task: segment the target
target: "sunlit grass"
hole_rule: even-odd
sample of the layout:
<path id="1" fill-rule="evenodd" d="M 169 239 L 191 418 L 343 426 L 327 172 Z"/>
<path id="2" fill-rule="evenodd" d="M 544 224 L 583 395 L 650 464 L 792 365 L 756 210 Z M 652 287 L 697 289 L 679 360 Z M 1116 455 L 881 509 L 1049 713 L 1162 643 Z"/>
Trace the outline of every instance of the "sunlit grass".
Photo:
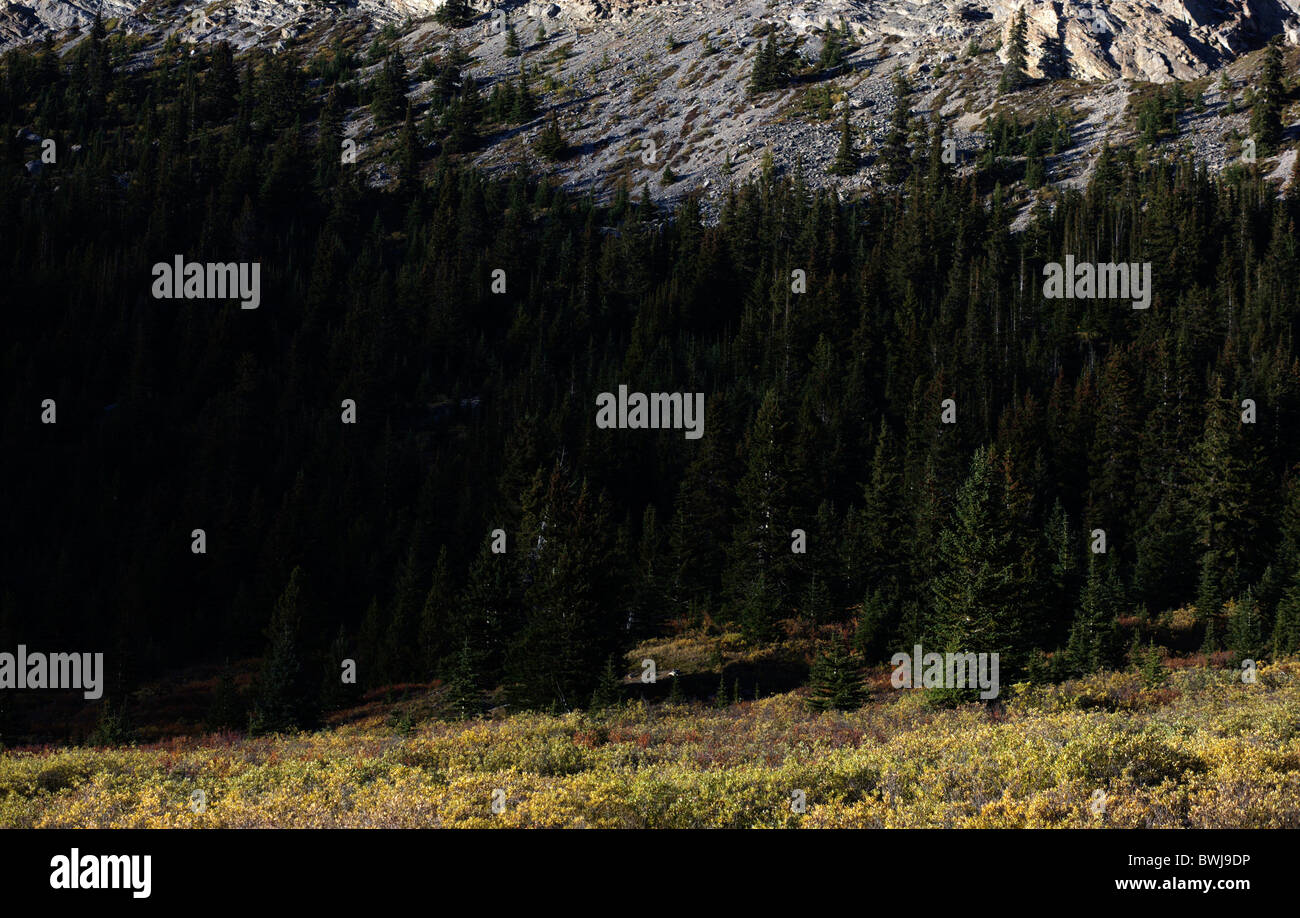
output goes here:
<path id="1" fill-rule="evenodd" d="M 1106 674 L 1058 687 L 1004 689 L 1003 705 L 932 708 L 923 693 L 876 690 L 868 706 L 848 714 L 809 714 L 798 692 L 713 709 L 697 704 L 635 704 L 595 714 L 519 715 L 497 720 L 423 722 L 403 736 L 380 715 L 320 733 L 250 739 L 227 733 L 141 747 L 11 751 L 0 754 L 0 827 L 369 827 L 779 827 L 1028 827 L 1083 826 L 1300 827 L 1300 662 L 1263 667 L 1255 684 L 1243 685 L 1230 671 L 1196 668 L 1171 672 L 1166 688 L 1146 689 L 1137 674 Z M 803 813 L 791 805 L 795 790 L 807 797 Z M 493 812 L 494 791 L 501 789 L 504 809 Z M 198 789 L 207 797 L 201 813 L 192 796 Z"/>

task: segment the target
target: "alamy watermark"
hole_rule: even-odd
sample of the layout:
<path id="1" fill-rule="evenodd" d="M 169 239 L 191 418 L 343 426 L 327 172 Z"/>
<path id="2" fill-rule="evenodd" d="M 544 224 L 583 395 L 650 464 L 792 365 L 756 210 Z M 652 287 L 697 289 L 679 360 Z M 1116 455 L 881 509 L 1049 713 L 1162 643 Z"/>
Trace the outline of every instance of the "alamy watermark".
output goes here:
<path id="1" fill-rule="evenodd" d="M 0 689 L 82 689 L 86 700 L 98 700 L 103 694 L 103 653 L 54 653 L 28 652 L 25 644 L 19 644 L 16 653 L 0 652 Z"/>
<path id="2" fill-rule="evenodd" d="M 686 439 L 699 439 L 704 434 L 704 393 L 629 393 L 626 385 L 619 385 L 617 394 L 602 391 L 596 398 L 596 426 L 600 429 L 682 429 Z"/>
<path id="3" fill-rule="evenodd" d="M 1043 296 L 1050 299 L 1132 299 L 1133 309 L 1144 310 L 1150 307 L 1152 288 L 1151 263 L 1076 263 L 1073 255 L 1066 255 L 1065 263 L 1049 262 L 1043 266 Z"/>
<path id="4" fill-rule="evenodd" d="M 152 275 L 155 279 L 151 290 L 155 299 L 240 299 L 242 309 L 256 309 L 260 304 L 260 262 L 203 263 L 195 262 L 186 263 L 182 255 L 176 254 L 172 263 L 160 262 L 153 265 Z"/>
<path id="5" fill-rule="evenodd" d="M 900 651 L 891 657 L 891 665 L 895 668 L 890 680 L 894 688 L 942 688 L 957 689 L 978 687 L 981 691 L 979 697 L 984 700 L 995 698 L 999 695 L 999 653 L 924 653 L 921 645 L 916 644 L 911 655 Z"/>
<path id="6" fill-rule="evenodd" d="M 54 889 L 129 889 L 136 899 L 150 898 L 151 890 L 151 855 L 102 855 L 80 854 L 80 849 L 73 847 L 68 855 L 55 855 L 50 862 L 52 869 L 49 886 Z"/>

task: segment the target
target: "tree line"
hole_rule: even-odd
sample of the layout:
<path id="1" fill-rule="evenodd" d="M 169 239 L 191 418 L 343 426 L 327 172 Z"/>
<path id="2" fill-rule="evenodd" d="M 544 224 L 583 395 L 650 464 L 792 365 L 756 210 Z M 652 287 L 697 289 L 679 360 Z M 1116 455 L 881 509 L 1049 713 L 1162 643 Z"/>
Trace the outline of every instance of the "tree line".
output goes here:
<path id="1" fill-rule="evenodd" d="M 0 643 L 105 648 L 119 697 L 149 675 L 195 662 L 264 656 L 257 723 L 271 730 L 347 700 L 331 673 L 354 658 L 361 687 L 443 678 L 471 710 L 496 685 L 519 707 L 566 708 L 588 704 L 609 661 L 642 639 L 685 627 L 727 627 L 760 645 L 792 619 L 846 629 L 860 659 L 875 663 L 915 643 L 1002 653 L 1004 677 L 1060 678 L 1120 663 L 1136 642 L 1254 657 L 1293 653 L 1300 644 L 1300 384 L 1295 186 L 1283 197 L 1252 167 L 1218 177 L 1189 162 L 1106 148 L 1086 190 L 1047 189 L 1017 232 L 1011 195 L 945 163 L 935 143 L 913 143 L 899 186 L 848 202 L 775 165 L 712 202 L 691 194 L 670 211 L 626 184 L 607 200 L 568 192 L 526 165 L 485 175 L 445 145 L 410 140 L 410 106 L 386 136 L 398 181 L 374 188 L 340 157 L 344 114 L 367 101 L 356 72 L 323 59 L 167 45 L 146 70 L 127 70 L 120 37 L 94 33 L 63 58 L 47 43 L 0 58 L 0 238 L 10 322 L 1 360 L 8 379 L 0 430 L 9 466 Z M 149 266 L 180 251 L 191 261 L 259 261 L 262 307 L 152 300 Z M 595 429 L 594 396 L 623 384 L 639 390 L 707 393 L 705 436 Z M 1070 253 L 1081 261 L 1153 263 L 1153 306 L 1042 297 L 1042 267 Z M 32 176 L 24 129 L 58 141 L 58 161 Z M 1051 144 L 1051 135 L 998 130 L 990 142 L 1002 149 Z M 1170 629 L 1164 612 L 1194 608 L 1194 631 Z M 56 399 L 58 423 L 41 425 L 39 403 Z M 191 529 L 206 529 L 207 554 L 191 554 Z M 341 400 L 355 400 L 358 423 L 341 423 Z M 792 551 L 793 530 L 804 530 L 807 552 Z"/>

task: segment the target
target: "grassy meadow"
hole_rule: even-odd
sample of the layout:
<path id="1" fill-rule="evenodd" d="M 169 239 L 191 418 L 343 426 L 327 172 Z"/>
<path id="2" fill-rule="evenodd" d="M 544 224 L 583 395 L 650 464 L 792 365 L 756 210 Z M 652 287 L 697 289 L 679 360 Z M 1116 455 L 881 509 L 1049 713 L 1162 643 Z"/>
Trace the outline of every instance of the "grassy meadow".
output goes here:
<path id="1" fill-rule="evenodd" d="M 997 704 L 941 707 L 923 691 L 891 690 L 888 670 L 873 673 L 869 703 L 848 713 L 811 713 L 801 689 L 727 704 L 634 700 L 595 712 L 505 715 L 462 721 L 426 716 L 437 707 L 438 687 L 396 705 L 370 707 L 315 733 L 257 737 L 221 732 L 118 747 L 26 747 L 0 752 L 0 826 L 7 827 L 1088 827 L 1300 827 L 1300 663 L 1291 659 L 1261 668 L 1255 684 L 1243 684 L 1235 671 L 1204 665 L 1169 666 L 1159 687 L 1137 672 L 1106 673 L 1056 686 L 1006 685 Z"/>

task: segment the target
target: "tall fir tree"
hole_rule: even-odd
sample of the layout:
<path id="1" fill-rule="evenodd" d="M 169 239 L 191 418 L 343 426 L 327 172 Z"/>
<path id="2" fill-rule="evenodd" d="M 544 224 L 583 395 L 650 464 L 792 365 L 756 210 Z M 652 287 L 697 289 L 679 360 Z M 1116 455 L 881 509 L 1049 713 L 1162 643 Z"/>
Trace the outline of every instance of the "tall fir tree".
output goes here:
<path id="1" fill-rule="evenodd" d="M 1000 79 L 998 89 L 999 93 L 1014 92 L 1024 87 L 1029 81 L 1027 70 L 1027 23 L 1025 10 L 1023 6 L 1016 11 L 1009 33 L 1007 60 Z"/>

